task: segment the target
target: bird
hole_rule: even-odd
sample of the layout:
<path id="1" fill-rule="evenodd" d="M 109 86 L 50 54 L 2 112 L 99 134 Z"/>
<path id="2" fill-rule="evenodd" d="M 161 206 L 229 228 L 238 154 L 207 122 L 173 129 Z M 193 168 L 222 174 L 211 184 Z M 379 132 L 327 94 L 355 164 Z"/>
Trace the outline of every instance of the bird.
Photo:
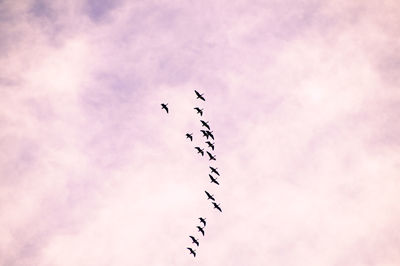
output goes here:
<path id="1" fill-rule="evenodd" d="M 211 169 L 212 173 L 214 173 L 218 175 L 219 176 L 220 176 L 219 172 L 216 170 L 219 168 L 214 168 L 210 166 L 208 167 Z"/>
<path id="2" fill-rule="evenodd" d="M 207 129 L 206 133 L 214 140 L 214 137 L 212 133 L 214 131 L 208 131 Z"/>
<path id="3" fill-rule="evenodd" d="M 208 198 L 207 200 L 210 199 L 213 201 L 215 201 L 215 198 L 213 196 L 215 195 L 211 195 L 209 192 L 205 191 L 206 194 Z"/>
<path id="4" fill-rule="evenodd" d="M 209 160 L 216 160 L 216 156 L 211 154 L 211 153 L 207 151 L 208 157 L 209 155 Z"/>
<path id="5" fill-rule="evenodd" d="M 190 254 L 193 254 L 194 258 L 196 255 L 196 251 L 195 253 L 196 250 L 191 249 L 193 248 L 187 247 L 188 250 L 190 250 Z"/>
<path id="6" fill-rule="evenodd" d="M 200 222 L 204 224 L 204 228 L 206 225 L 206 218 L 200 217 L 199 218 Z"/>
<path id="7" fill-rule="evenodd" d="M 203 113 L 203 109 L 201 109 L 198 107 L 193 108 L 196 110 L 198 114 L 200 114 L 201 117 Z"/>
<path id="8" fill-rule="evenodd" d="M 199 154 L 200 152 L 203 157 L 204 155 L 204 149 L 202 149 L 199 147 L 195 147 L 195 148 L 198 152 Z"/>
<path id="9" fill-rule="evenodd" d="M 209 141 L 204 142 L 209 145 L 208 146 L 208 147 L 212 148 L 213 151 L 215 147 L 214 144 L 216 143 L 212 143 Z M 206 131 L 207 137 L 208 135 Z"/>
<path id="10" fill-rule="evenodd" d="M 219 185 L 219 183 L 216 178 L 215 178 L 211 175 L 209 173 L 210 180 L 211 178 L 211 183 L 215 183 L 215 184 Z"/>
<path id="11" fill-rule="evenodd" d="M 210 126 L 208 124 L 209 122 L 208 121 L 206 122 L 202 120 L 199 121 L 203 124 L 201 125 L 205 127 L 209 130 L 210 130 Z"/>
<path id="12" fill-rule="evenodd" d="M 186 138 L 189 138 L 192 142 L 193 140 L 193 135 L 192 137 L 193 133 L 189 134 L 190 133 L 186 133 Z"/>
<path id="13" fill-rule="evenodd" d="M 197 226 L 199 232 L 201 232 L 204 237 L 204 235 L 205 233 L 203 229 L 204 227 Z"/>
<path id="14" fill-rule="evenodd" d="M 205 136 L 208 140 L 209 137 L 209 133 L 208 135 L 207 131 L 203 130 L 199 130 L 203 133 L 203 138 Z"/>
<path id="15" fill-rule="evenodd" d="M 205 94 L 200 94 L 199 92 L 195 90 L 195 91 L 197 98 L 197 99 L 201 99 L 201 100 L 205 101 L 205 98 L 202 96 Z"/>
<path id="16" fill-rule="evenodd" d="M 166 104 L 163 103 L 161 104 L 162 108 L 160 109 L 165 109 L 168 114 L 168 106 L 167 108 L 168 103 Z"/>
<path id="17" fill-rule="evenodd" d="M 198 247 L 199 245 L 198 239 L 196 239 L 192 236 L 188 236 L 191 238 L 192 242 L 193 243 L 197 245 Z"/>
<path id="18" fill-rule="evenodd" d="M 218 209 L 221 213 L 222 211 L 222 209 L 218 206 L 221 204 L 217 204 L 214 202 L 212 202 L 214 206 L 214 208 Z"/>

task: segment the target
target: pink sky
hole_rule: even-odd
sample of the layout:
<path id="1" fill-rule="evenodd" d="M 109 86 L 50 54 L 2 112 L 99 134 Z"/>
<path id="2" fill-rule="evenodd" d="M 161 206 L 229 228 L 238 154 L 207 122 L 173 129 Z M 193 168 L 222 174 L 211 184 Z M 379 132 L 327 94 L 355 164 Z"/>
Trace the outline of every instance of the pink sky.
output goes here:
<path id="1" fill-rule="evenodd" d="M 400 16 L 400 1 L 345 0 L 331 1 L 158 1 L 4 0 L 0 5 L 0 265 L 9 266 L 140 266 L 177 265 L 370 266 L 396 266 L 400 265 Z M 208 181 L 208 161 L 195 153 L 194 145 L 206 146 L 201 138 L 199 117 L 192 108 L 197 105 L 204 107 L 204 120 L 209 121 L 216 138 L 216 165 L 221 173 L 219 188 Z M 204 189 L 213 192 L 224 213 L 218 213 L 206 199 Z M 192 247 L 189 234 L 201 239 L 195 259 L 185 247 Z M 196 229 L 200 215 L 208 219 L 203 238 Z M 204 92 L 207 101 L 202 103 L 195 99 L 194 89 Z M 160 102 L 169 102 L 170 111 L 168 115 L 160 108 Z M 190 144 L 185 138 L 186 132 L 194 132 L 194 141 Z"/>

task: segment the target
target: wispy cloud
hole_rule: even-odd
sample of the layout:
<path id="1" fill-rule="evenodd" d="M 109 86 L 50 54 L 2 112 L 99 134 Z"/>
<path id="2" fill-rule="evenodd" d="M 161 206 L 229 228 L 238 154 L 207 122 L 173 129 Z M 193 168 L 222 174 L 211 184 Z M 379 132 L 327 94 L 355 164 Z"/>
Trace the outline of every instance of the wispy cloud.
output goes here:
<path id="1" fill-rule="evenodd" d="M 185 265 L 194 261 L 185 249 L 190 243 L 189 234 L 196 234 L 197 217 L 207 216 L 206 236 L 201 238 L 195 261 L 199 265 L 398 265 L 400 261 L 398 224 L 400 219 L 399 196 L 399 123 L 398 13 L 400 6 L 396 1 L 310 1 L 306 2 L 280 1 L 189 2 L 177 1 L 40 1 L 4 1 L 0 6 L 0 126 L 0 236 L 0 265 Z M 219 188 L 208 182 L 208 161 L 195 152 L 193 145 L 206 146 L 199 130 L 201 126 L 193 106 L 205 107 L 204 120 L 209 121 L 216 137 L 216 165 L 221 173 Z M 205 189 L 214 193 L 224 213 L 215 212 L 203 193 Z M 195 99 L 194 89 L 204 92 L 207 100 L 204 104 Z M 161 109 L 160 102 L 168 102 L 171 113 L 167 115 Z M 194 132 L 194 141 L 190 144 L 185 138 L 186 132 Z"/>

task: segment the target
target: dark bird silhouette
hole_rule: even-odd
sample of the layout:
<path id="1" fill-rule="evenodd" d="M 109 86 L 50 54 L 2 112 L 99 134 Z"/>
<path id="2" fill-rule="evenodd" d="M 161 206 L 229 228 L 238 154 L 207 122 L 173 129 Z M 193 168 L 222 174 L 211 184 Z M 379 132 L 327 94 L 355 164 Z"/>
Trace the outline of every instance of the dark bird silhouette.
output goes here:
<path id="1" fill-rule="evenodd" d="M 192 236 L 188 236 L 191 238 L 192 242 L 193 243 L 197 245 L 198 247 L 199 245 L 198 239 L 196 239 Z"/>
<path id="2" fill-rule="evenodd" d="M 193 108 L 197 111 L 197 113 L 201 115 L 201 117 L 203 113 L 203 109 L 201 109 L 198 107 Z"/>
<path id="3" fill-rule="evenodd" d="M 193 254 L 194 258 L 196 255 L 196 251 L 195 253 L 196 250 L 191 249 L 193 248 L 187 247 L 188 250 L 190 250 L 190 254 Z"/>
<path id="4" fill-rule="evenodd" d="M 206 122 L 202 120 L 199 121 L 203 124 L 201 125 L 205 127 L 209 130 L 210 130 L 210 126 L 208 124 L 209 122 L 208 121 Z"/>
<path id="5" fill-rule="evenodd" d="M 211 195 L 209 192 L 205 191 L 206 194 L 208 198 L 207 200 L 210 199 L 213 201 L 215 201 L 215 198 L 213 196 L 215 195 Z"/>
<path id="6" fill-rule="evenodd" d="M 206 225 L 206 218 L 200 217 L 199 218 L 200 222 L 204 224 L 204 228 Z"/>
<path id="7" fill-rule="evenodd" d="M 199 147 L 195 147 L 195 148 L 198 152 L 199 154 L 200 152 L 203 157 L 204 155 L 204 149 L 202 149 Z"/>
<path id="8" fill-rule="evenodd" d="M 199 232 L 201 232 L 204 237 L 204 233 L 205 234 L 203 229 L 204 227 L 197 226 Z"/>
<path id="9" fill-rule="evenodd" d="M 207 151 L 208 157 L 209 155 L 209 160 L 216 160 L 216 156 L 211 154 L 211 153 Z"/>
<path id="10" fill-rule="evenodd" d="M 203 138 L 205 136 L 208 140 L 209 136 L 207 132 L 208 131 L 203 130 L 199 130 L 203 133 Z"/>
<path id="11" fill-rule="evenodd" d="M 209 136 L 210 137 L 214 140 L 214 137 L 212 133 L 214 131 L 209 131 L 207 130 L 206 132 Z"/>
<path id="12" fill-rule="evenodd" d="M 208 146 L 208 147 L 212 148 L 213 151 L 215 147 L 214 144 L 216 143 L 212 143 L 209 141 L 204 142 L 209 145 Z M 207 132 L 205 132 L 207 135 L 208 136 Z"/>
<path id="13" fill-rule="evenodd" d="M 166 104 L 163 103 L 161 104 L 162 108 L 160 109 L 165 109 L 167 113 L 169 112 L 168 109 L 167 105 L 168 105 L 168 103 Z"/>
<path id="14" fill-rule="evenodd" d="M 214 202 L 212 202 L 214 206 L 214 208 L 218 209 L 221 213 L 222 211 L 222 209 L 218 206 L 221 204 L 217 204 Z"/>
<path id="15" fill-rule="evenodd" d="M 189 134 L 188 132 L 186 135 L 186 138 L 189 138 L 192 142 L 193 140 L 193 135 L 192 137 L 193 133 Z"/>
<path id="16" fill-rule="evenodd" d="M 219 168 L 214 168 L 210 166 L 208 167 L 211 169 L 212 173 L 214 173 L 218 175 L 219 176 L 220 176 L 219 172 L 216 170 Z"/>
<path id="17" fill-rule="evenodd" d="M 215 184 L 219 185 L 219 183 L 216 178 L 215 178 L 211 175 L 209 173 L 210 180 L 211 178 L 211 183 L 215 183 Z"/>
<path id="18" fill-rule="evenodd" d="M 199 92 L 195 90 L 195 91 L 197 98 L 197 99 L 201 99 L 201 100 L 205 101 L 205 98 L 202 96 L 205 94 L 200 94 Z"/>

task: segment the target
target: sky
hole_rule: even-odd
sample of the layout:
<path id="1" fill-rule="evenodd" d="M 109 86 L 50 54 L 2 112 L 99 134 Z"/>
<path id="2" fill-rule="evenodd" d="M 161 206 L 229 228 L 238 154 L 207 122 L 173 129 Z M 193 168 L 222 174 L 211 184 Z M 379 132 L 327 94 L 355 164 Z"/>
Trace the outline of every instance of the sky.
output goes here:
<path id="1" fill-rule="evenodd" d="M 400 266 L 400 47 L 400 3 L 396 0 L 324 0 L 153 1 L 103 0 L 1 0 L 0 8 L 0 265 L 9 266 L 126 266 L 213 265 L 334 266 Z M 212 162 L 196 153 L 194 146 L 206 148 L 195 106 L 204 108 L 203 119 L 209 122 L 215 138 L 216 161 Z M 218 168 L 220 187 L 209 182 L 210 165 Z M 222 214 L 213 208 L 203 190 L 210 191 L 221 205 Z M 207 218 L 204 237 L 197 232 L 200 216 Z M 200 247 L 194 247 L 188 235 L 199 237 Z M 206 102 L 196 99 L 195 89 L 205 94 Z M 161 110 L 160 103 L 168 103 L 169 114 Z M 196 248 L 197 257 L 190 255 L 187 247 Z M 185 138 L 185 133 L 193 133 L 193 143 Z"/>

